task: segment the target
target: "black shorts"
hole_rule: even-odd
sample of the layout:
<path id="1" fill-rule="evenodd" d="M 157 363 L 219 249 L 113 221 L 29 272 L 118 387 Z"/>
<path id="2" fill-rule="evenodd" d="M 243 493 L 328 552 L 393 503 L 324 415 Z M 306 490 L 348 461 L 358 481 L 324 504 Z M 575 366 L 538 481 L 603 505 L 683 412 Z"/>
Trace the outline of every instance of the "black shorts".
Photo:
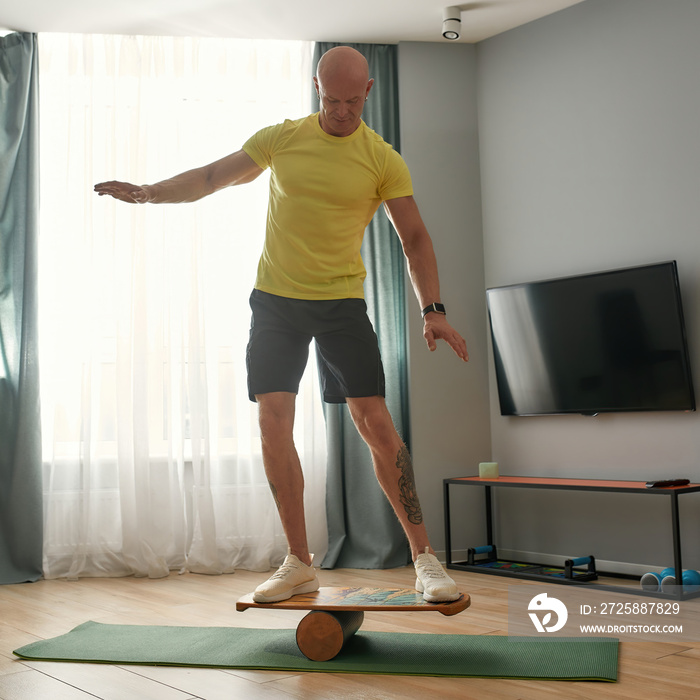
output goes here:
<path id="1" fill-rule="evenodd" d="M 299 384 L 307 363 L 310 341 L 315 340 L 319 374 L 324 401 L 328 403 L 344 403 L 346 397 L 385 396 L 384 373 L 376 335 L 367 314 L 364 299 L 312 300 L 298 300 L 274 295 L 255 289 L 250 298 L 252 313 L 250 335 L 246 356 L 249 398 L 254 401 L 257 394 L 285 391 L 298 394 Z"/>

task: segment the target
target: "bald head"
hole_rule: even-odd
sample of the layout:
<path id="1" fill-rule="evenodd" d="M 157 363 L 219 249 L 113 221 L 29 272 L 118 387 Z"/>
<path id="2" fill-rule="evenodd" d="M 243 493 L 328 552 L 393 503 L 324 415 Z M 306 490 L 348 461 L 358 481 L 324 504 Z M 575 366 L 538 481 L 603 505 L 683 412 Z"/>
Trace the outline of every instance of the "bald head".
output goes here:
<path id="1" fill-rule="evenodd" d="M 348 46 L 340 46 L 329 50 L 320 58 L 317 68 L 317 78 L 322 84 L 328 80 L 333 80 L 341 76 L 347 79 L 363 81 L 366 85 L 369 79 L 369 68 L 366 58 L 358 51 Z"/>
<path id="2" fill-rule="evenodd" d="M 363 107 L 373 83 L 369 78 L 369 71 L 367 61 L 361 53 L 350 47 L 340 46 L 327 51 L 319 61 L 314 81 L 320 103 L 319 122 L 322 129 L 330 135 L 340 137 L 349 136 L 360 126 Z"/>

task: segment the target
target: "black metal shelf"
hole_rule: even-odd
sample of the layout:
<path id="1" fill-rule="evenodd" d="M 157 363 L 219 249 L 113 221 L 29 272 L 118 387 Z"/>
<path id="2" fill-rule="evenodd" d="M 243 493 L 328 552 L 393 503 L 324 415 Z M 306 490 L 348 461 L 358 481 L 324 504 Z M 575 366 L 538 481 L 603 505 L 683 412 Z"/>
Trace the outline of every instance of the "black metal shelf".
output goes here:
<path id="1" fill-rule="evenodd" d="M 536 477 L 511 477 L 483 478 L 472 476 L 443 479 L 445 528 L 446 566 L 451 569 L 553 583 L 584 586 L 595 586 L 597 590 L 615 591 L 661 598 L 682 600 L 700 597 L 697 587 L 688 588 L 679 583 L 674 593 L 652 592 L 625 586 L 608 585 L 597 581 L 597 575 L 630 579 L 635 577 L 624 574 L 596 572 L 594 566 L 588 572 L 594 571 L 594 575 L 585 576 L 572 567 L 572 562 L 567 562 L 567 575 L 552 574 L 553 567 L 523 562 L 503 561 L 503 566 L 489 566 L 476 560 L 471 553 L 468 562 L 453 562 L 450 510 L 450 486 L 482 486 L 485 491 L 487 546 L 495 551 L 493 528 L 493 488 L 528 488 L 604 492 L 634 493 L 668 497 L 670 502 L 674 567 L 676 572 L 676 581 L 681 581 L 682 567 L 682 555 L 678 496 L 682 494 L 700 492 L 700 484 L 660 488 L 647 488 L 645 482 L 627 481 L 540 478 Z"/>

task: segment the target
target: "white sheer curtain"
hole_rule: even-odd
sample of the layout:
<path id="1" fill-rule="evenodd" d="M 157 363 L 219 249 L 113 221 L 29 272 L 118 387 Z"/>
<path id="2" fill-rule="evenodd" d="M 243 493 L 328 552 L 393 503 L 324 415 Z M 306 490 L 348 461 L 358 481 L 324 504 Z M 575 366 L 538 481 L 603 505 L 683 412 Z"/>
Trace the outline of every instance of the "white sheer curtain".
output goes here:
<path id="1" fill-rule="evenodd" d="M 256 406 L 247 399 L 245 355 L 250 313 L 248 301 L 261 248 L 266 210 L 267 177 L 186 205 L 129 205 L 92 194 L 93 183 L 111 179 L 150 183 L 235 152 L 257 128 L 308 113 L 311 45 L 303 42 L 255 42 L 209 39 L 41 34 L 40 39 L 41 131 L 41 174 L 40 342 L 45 500 L 45 577 L 130 575 L 160 577 L 172 570 L 212 573 L 232 572 L 236 567 L 262 571 L 281 560 L 287 548 L 262 468 Z M 325 433 L 315 369 L 310 363 L 298 400 L 296 436 L 307 484 L 306 508 L 311 547 L 321 556 L 326 549 L 325 494 Z"/>

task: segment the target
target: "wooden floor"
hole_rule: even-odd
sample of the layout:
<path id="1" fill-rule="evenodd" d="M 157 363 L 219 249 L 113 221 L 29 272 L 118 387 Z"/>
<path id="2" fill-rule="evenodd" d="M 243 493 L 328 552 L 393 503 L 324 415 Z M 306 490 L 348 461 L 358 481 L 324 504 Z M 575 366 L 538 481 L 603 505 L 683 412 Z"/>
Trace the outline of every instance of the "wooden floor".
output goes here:
<path id="1" fill-rule="evenodd" d="M 21 661 L 11 651 L 32 641 L 57 636 L 88 620 L 117 624 L 140 624 L 293 628 L 304 613 L 266 610 L 235 611 L 235 601 L 267 576 L 241 570 L 227 576 L 176 575 L 160 580 L 132 579 L 83 579 L 77 582 L 43 581 L 33 584 L 0 586 L 0 700 L 179 700 L 206 699 L 333 699 L 466 698 L 542 700 L 565 698 L 618 699 L 697 698 L 700 681 L 700 644 L 622 642 L 620 649 L 620 670 L 618 683 L 437 678 L 223 670 L 37 662 Z M 507 595 L 509 579 L 481 574 L 452 571 L 451 575 L 472 598 L 472 608 L 454 617 L 420 613 L 367 613 L 363 630 L 476 634 L 507 634 Z M 333 570 L 321 572 L 321 585 L 373 585 L 391 587 L 413 587 L 413 567 L 384 571 Z"/>

